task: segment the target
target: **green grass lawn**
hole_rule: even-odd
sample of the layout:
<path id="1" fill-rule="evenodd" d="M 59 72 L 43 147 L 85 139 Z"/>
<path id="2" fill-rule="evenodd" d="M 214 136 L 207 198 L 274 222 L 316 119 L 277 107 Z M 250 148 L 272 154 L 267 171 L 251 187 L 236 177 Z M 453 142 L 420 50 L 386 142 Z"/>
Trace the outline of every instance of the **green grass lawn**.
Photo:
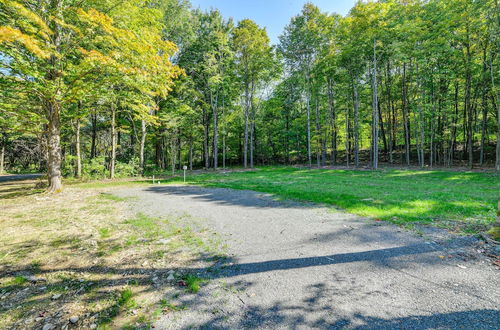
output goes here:
<path id="1" fill-rule="evenodd" d="M 414 223 L 425 223 L 467 233 L 476 233 L 486 229 L 494 221 L 499 190 L 500 176 L 494 173 L 400 170 L 383 170 L 375 171 L 353 170 L 333 170 L 301 169 L 285 167 L 275 167 L 271 168 L 262 168 L 255 171 L 205 174 L 188 176 L 189 183 L 213 187 L 223 187 L 237 189 L 246 189 L 274 194 L 280 197 L 326 204 L 335 206 L 357 215 L 367 216 L 400 224 L 410 225 Z M 168 182 L 182 181 L 181 177 Z"/>

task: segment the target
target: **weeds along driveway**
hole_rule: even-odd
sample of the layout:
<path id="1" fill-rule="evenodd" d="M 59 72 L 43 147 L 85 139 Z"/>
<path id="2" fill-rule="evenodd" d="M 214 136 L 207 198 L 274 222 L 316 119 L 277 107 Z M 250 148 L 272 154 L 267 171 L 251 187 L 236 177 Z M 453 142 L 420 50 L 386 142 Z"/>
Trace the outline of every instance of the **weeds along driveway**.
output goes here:
<path id="1" fill-rule="evenodd" d="M 496 329 L 500 323 L 500 277 L 497 269 L 475 253 L 479 243 L 476 239 L 466 237 L 425 239 L 392 225 L 358 217 L 317 205 L 274 200 L 272 196 L 250 191 L 204 188 L 189 186 L 154 185 L 149 187 L 121 188 L 113 192 L 122 197 L 134 196 L 132 210 L 152 216 L 189 215 L 221 234 L 227 245 L 228 262 L 209 274 L 202 269 L 193 270 L 208 274 L 209 280 L 196 295 L 184 295 L 168 298 L 188 308 L 161 316 L 155 323 L 158 328 L 181 328 L 198 327 L 221 328 L 416 328 L 437 328 Z"/>

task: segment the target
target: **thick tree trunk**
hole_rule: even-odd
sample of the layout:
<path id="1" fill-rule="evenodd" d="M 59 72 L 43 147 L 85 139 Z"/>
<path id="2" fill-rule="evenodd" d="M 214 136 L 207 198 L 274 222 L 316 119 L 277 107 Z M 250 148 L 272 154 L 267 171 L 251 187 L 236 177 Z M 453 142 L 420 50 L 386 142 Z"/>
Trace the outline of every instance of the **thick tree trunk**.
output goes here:
<path id="1" fill-rule="evenodd" d="M 114 103 L 112 101 L 111 106 L 111 148 L 110 169 L 110 177 L 112 180 L 115 176 L 116 151 L 117 145 L 117 140 L 116 119 L 116 107 Z"/>
<path id="2" fill-rule="evenodd" d="M 60 192 L 62 189 L 61 160 L 60 127 L 60 120 L 61 110 L 59 82 L 62 76 L 59 70 L 59 58 L 53 54 L 48 61 L 50 68 L 47 73 L 47 79 L 50 83 L 50 87 L 54 87 L 55 94 L 51 95 L 43 102 L 46 118 L 48 123 L 47 128 L 47 147 L 48 185 L 49 183 L 48 192 Z M 53 14 L 50 24 L 53 34 L 51 37 L 55 50 L 59 51 L 61 47 L 62 39 L 61 29 L 58 20 L 63 20 L 62 0 L 52 0 L 50 4 L 50 9 Z"/>
<path id="3" fill-rule="evenodd" d="M 82 174 L 81 155 L 81 146 L 80 135 L 81 125 L 80 118 L 77 118 L 76 121 L 75 134 L 76 132 L 76 141 L 75 145 L 76 153 L 76 173 L 75 173 L 77 178 L 81 178 Z"/>
<path id="4" fill-rule="evenodd" d="M 48 171 L 48 185 L 49 183 L 48 192 L 59 192 L 62 190 L 61 163 L 60 131 L 60 105 L 57 101 L 51 100 L 45 103 L 45 105 L 48 123 L 47 134 L 47 149 L 48 157 L 47 161 Z"/>

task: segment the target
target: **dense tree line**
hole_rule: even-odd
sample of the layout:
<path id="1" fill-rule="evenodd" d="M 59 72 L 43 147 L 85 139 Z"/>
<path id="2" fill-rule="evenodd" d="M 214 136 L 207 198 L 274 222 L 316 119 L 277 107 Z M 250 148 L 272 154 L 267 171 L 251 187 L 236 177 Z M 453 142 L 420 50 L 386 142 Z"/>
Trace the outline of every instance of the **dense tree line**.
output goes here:
<path id="1" fill-rule="evenodd" d="M 251 167 L 257 164 L 288 164 L 370 166 L 377 169 L 379 161 L 402 166 L 495 166 L 500 171 L 500 106 L 498 96 L 499 9 L 497 0 L 395 0 L 358 2 L 346 17 L 324 12 L 309 3 L 287 25 L 277 46 L 272 46 L 265 29 L 248 19 L 237 22 L 223 18 L 217 10 L 205 12 L 192 8 L 188 0 L 43 0 L 0 0 L 0 170 L 33 167 L 47 170 L 51 190 L 60 190 L 62 176 L 104 176 L 129 175 L 177 169 L 182 166 L 212 168 L 240 165 Z"/>

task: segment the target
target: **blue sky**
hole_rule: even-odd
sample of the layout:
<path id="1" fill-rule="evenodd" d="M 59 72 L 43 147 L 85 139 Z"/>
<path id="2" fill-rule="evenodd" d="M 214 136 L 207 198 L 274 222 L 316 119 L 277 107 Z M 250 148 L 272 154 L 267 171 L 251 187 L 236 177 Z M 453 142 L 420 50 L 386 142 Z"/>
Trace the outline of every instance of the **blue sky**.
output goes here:
<path id="1" fill-rule="evenodd" d="M 245 18 L 250 18 L 260 25 L 266 27 L 272 43 L 278 43 L 278 36 L 282 33 L 283 29 L 289 22 L 291 18 L 299 13 L 304 3 L 311 2 L 320 8 L 323 12 L 335 12 L 345 16 L 357 0 L 260 0 L 190 0 L 194 8 L 208 9 L 217 7 L 226 18 L 233 17 L 236 22 Z"/>

